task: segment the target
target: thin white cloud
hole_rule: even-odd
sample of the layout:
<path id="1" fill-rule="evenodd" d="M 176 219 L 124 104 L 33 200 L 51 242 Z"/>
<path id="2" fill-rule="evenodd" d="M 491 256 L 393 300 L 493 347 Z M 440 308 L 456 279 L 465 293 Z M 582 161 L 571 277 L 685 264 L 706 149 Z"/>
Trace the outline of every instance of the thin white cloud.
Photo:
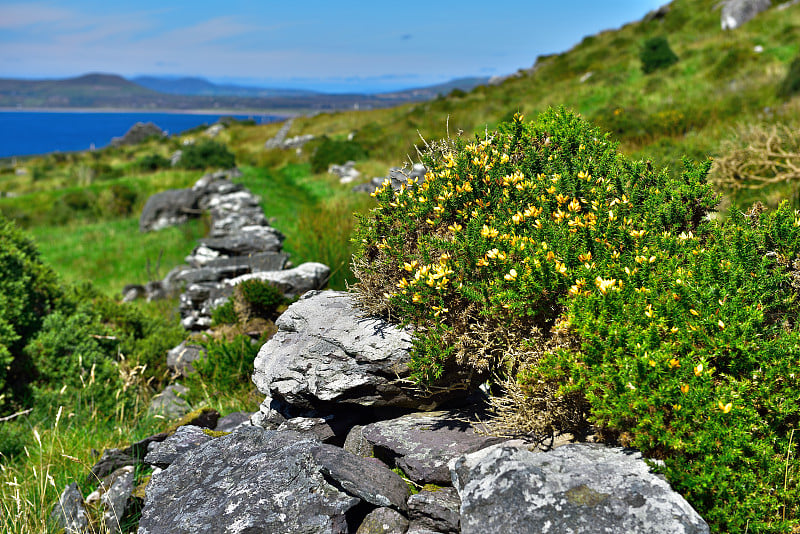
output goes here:
<path id="1" fill-rule="evenodd" d="M 0 29 L 7 30 L 18 30 L 29 26 L 52 23 L 71 18 L 72 12 L 68 10 L 50 5 L 50 4 L 38 2 L 26 3 L 6 4 L 0 5 Z"/>

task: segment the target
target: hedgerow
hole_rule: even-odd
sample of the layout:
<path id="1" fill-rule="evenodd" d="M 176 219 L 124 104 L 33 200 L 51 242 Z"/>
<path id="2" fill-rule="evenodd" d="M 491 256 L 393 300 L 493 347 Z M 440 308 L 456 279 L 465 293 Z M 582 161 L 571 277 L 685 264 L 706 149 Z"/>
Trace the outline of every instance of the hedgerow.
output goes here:
<path id="1" fill-rule="evenodd" d="M 799 523 L 794 431 L 800 415 L 798 304 L 800 285 L 800 214 L 784 204 L 774 213 L 733 211 L 723 223 L 708 217 L 719 200 L 706 178 L 711 162 L 690 163 L 676 176 L 620 155 L 609 137 L 569 111 L 549 110 L 526 125 L 520 116 L 471 142 L 459 138 L 429 145 L 421 157 L 428 170 L 424 180 L 395 192 L 386 184 L 374 193 L 379 205 L 359 221 L 354 267 L 361 307 L 415 327 L 412 369 L 419 383 L 432 388 L 491 378 L 496 391 L 494 429 L 505 434 L 595 433 L 601 441 L 636 447 L 662 462 L 663 472 L 716 531 L 786 532 Z"/>

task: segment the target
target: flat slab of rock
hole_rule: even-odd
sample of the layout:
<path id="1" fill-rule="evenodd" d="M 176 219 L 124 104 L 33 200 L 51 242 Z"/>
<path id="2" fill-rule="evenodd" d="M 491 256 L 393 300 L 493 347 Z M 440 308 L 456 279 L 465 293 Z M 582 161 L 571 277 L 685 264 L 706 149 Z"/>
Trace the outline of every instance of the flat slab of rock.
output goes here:
<path id="1" fill-rule="evenodd" d="M 481 534 L 489 532 L 589 534 L 601 532 L 637 534 L 706 534 L 710 529 L 697 512 L 660 477 L 652 473 L 638 452 L 595 444 L 569 444 L 548 452 L 531 452 L 524 447 L 499 444 L 451 461 L 452 482 L 461 497 L 461 532 L 468 534 Z"/>
<path id="2" fill-rule="evenodd" d="M 397 418 L 365 425 L 361 430 L 362 438 L 372 445 L 376 457 L 392 461 L 401 468 L 410 479 L 419 484 L 450 485 L 451 478 L 448 462 L 464 454 L 473 452 L 503 441 L 502 438 L 477 434 L 468 420 L 471 414 L 459 411 L 440 411 L 438 412 L 414 413 Z"/>
<path id="3" fill-rule="evenodd" d="M 413 495 L 408 499 L 409 517 L 412 526 L 416 529 L 451 534 L 456 534 L 460 532 L 460 499 L 455 489 L 451 487 L 445 487 L 434 491 L 424 490 Z"/>
<path id="4" fill-rule="evenodd" d="M 392 508 L 402 512 L 407 511 L 407 500 L 409 496 L 409 489 L 405 482 L 396 473 L 376 462 L 372 462 L 347 452 L 340 448 L 332 445 L 322 444 L 312 450 L 314 460 L 320 467 L 322 474 L 333 480 L 347 492 L 365 501 L 378 506 Z"/>
<path id="5" fill-rule="evenodd" d="M 179 457 L 189 451 L 213 439 L 210 435 L 206 434 L 200 427 L 190 425 L 179 427 L 173 434 L 161 442 L 155 442 L 150 445 L 150 449 L 144 459 L 146 463 L 163 468 L 167 467 Z"/>
<path id="6" fill-rule="evenodd" d="M 405 534 L 408 528 L 409 522 L 403 515 L 393 509 L 382 507 L 374 510 L 366 516 L 356 532 L 356 534 Z"/>
<path id="7" fill-rule="evenodd" d="M 191 534 L 236 532 L 305 533 L 346 534 L 348 530 L 345 514 L 361 501 L 328 484 L 312 457 L 311 450 L 319 445 L 317 441 L 305 438 L 293 432 L 277 432 L 254 427 L 242 427 L 230 434 L 213 440 L 188 452 L 160 473 L 154 474 L 147 488 L 145 504 L 139 524 L 139 534 Z"/>
<path id="8" fill-rule="evenodd" d="M 276 322 L 279 330 L 260 350 L 255 360 L 253 380 L 259 390 L 268 397 L 262 405 L 262 412 L 269 411 L 274 399 L 302 411 L 335 404 L 339 406 L 402 407 L 412 408 L 427 407 L 435 404 L 435 399 L 415 397 L 402 387 L 399 380 L 409 375 L 408 361 L 411 344 L 410 334 L 380 319 L 362 317 L 354 307 L 352 296 L 346 292 L 328 291 L 314 291 L 305 294 L 285 311 Z"/>

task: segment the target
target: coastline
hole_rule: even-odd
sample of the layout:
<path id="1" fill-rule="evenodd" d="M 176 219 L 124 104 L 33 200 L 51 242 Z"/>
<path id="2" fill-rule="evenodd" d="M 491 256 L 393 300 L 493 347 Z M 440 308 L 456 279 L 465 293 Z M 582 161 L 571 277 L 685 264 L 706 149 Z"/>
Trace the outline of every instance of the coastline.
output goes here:
<path id="1" fill-rule="evenodd" d="M 157 113 L 172 114 L 237 116 L 252 115 L 269 115 L 286 119 L 301 116 L 312 111 L 306 111 L 300 110 L 296 111 L 251 109 L 170 109 L 150 108 L 146 109 L 138 108 L 73 108 L 55 107 L 51 108 L 5 107 L 0 107 L 0 113 L 13 112 L 36 113 Z"/>

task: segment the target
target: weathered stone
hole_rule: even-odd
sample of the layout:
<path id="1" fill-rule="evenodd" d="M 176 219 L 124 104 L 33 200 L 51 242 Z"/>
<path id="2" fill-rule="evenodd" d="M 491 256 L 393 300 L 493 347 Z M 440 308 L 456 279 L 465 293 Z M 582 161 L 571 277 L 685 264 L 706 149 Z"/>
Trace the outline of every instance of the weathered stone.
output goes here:
<path id="1" fill-rule="evenodd" d="M 194 369 L 191 365 L 193 361 L 205 356 L 207 352 L 204 347 L 184 341 L 169 351 L 168 350 L 166 361 L 167 367 L 177 374 L 185 377 L 194 372 Z"/>
<path id="2" fill-rule="evenodd" d="M 141 232 L 153 231 L 183 223 L 191 217 L 197 217 L 199 194 L 191 189 L 174 189 L 155 194 L 148 198 L 140 216 L 139 227 Z"/>
<path id="3" fill-rule="evenodd" d="M 78 488 L 78 484 L 74 482 L 66 486 L 54 508 L 51 514 L 52 520 L 64 530 L 65 534 L 84 534 L 88 528 L 88 518 L 84 504 L 83 498 Z"/>
<path id="4" fill-rule="evenodd" d="M 214 430 L 218 432 L 231 432 L 240 426 L 244 425 L 249 426 L 250 424 L 250 417 L 254 414 L 247 412 L 237 411 L 239 412 L 233 412 L 219 419 Z"/>
<path id="5" fill-rule="evenodd" d="M 147 294 L 144 286 L 139 284 L 126 284 L 122 290 L 123 302 L 131 302 L 143 297 Z"/>
<path id="6" fill-rule="evenodd" d="M 162 137 L 166 135 L 164 131 L 152 122 L 142 123 L 144 122 L 137 122 L 121 137 L 113 137 L 109 144 L 113 146 L 132 145 L 141 143 L 148 138 L 153 136 L 158 137 Z"/>
<path id="7" fill-rule="evenodd" d="M 168 386 L 160 393 L 153 397 L 149 408 L 149 412 L 155 414 L 159 414 L 167 418 L 172 419 L 180 417 L 189 412 L 190 408 L 186 400 L 181 396 L 188 393 L 188 388 L 179 384 L 174 384 Z"/>
<path id="8" fill-rule="evenodd" d="M 538 533 L 542 532 L 575 534 L 603 532 L 692 534 L 709 533 L 709 528 L 695 510 L 660 477 L 653 474 L 639 452 L 593 444 L 569 444 L 547 452 L 532 453 L 525 447 L 499 444 L 453 460 L 450 464 L 453 484 L 461 498 L 461 532 L 466 534 L 492 532 Z"/>
<path id="9" fill-rule="evenodd" d="M 721 21 L 721 28 L 724 30 L 731 30 L 736 28 L 749 21 L 762 12 L 770 8 L 771 4 L 771 0 L 727 0 L 722 4 Z"/>
<path id="10" fill-rule="evenodd" d="M 145 505 L 139 525 L 139 534 L 169 533 L 174 534 L 234 532 L 305 533 L 348 533 L 346 513 L 359 503 L 359 499 L 345 494 L 328 483 L 313 460 L 311 451 L 320 443 L 291 432 L 268 431 L 257 427 L 242 427 L 230 434 L 213 440 L 183 455 L 166 469 L 153 476 L 147 490 Z"/>
<path id="11" fill-rule="evenodd" d="M 347 435 L 343 446 L 344 450 L 362 457 L 372 457 L 374 454 L 372 444 L 363 437 L 363 426 L 359 425 L 354 425 Z"/>
<path id="12" fill-rule="evenodd" d="M 411 524 L 415 529 L 428 530 L 445 534 L 460 533 L 460 506 L 461 502 L 455 489 L 451 487 L 444 487 L 433 491 L 425 490 L 413 495 L 408 499 L 409 517 Z"/>
<path id="13" fill-rule="evenodd" d="M 334 438 L 335 434 L 326 418 L 302 417 L 289 418 L 278 427 L 279 431 L 291 430 L 308 437 L 319 440 L 321 442 L 328 442 Z M 330 418 L 333 416 L 327 416 Z"/>
<path id="14" fill-rule="evenodd" d="M 321 289 L 327 283 L 330 272 L 330 268 L 324 264 L 311 262 L 301 264 L 296 268 L 277 271 L 254 272 L 237 277 L 227 281 L 227 285 L 234 286 L 246 280 L 256 279 L 269 282 L 281 291 L 288 298 L 294 298 L 309 291 Z"/>
<path id="15" fill-rule="evenodd" d="M 134 466 L 126 466 L 117 470 L 104 480 L 102 485 L 103 487 L 99 499 L 103 506 L 103 522 L 106 529 L 109 533 L 114 534 L 121 532 L 121 522 L 127 512 L 134 486 L 135 470 Z"/>
<path id="16" fill-rule="evenodd" d="M 264 252 L 279 252 L 284 238 L 282 234 L 273 228 L 264 226 L 248 226 L 241 229 L 239 233 L 223 237 L 208 237 L 200 240 L 200 245 L 224 255 L 233 256 L 244 256 Z"/>
<path id="17" fill-rule="evenodd" d="M 364 519 L 355 534 L 405 534 L 408 528 L 409 522 L 403 515 L 391 508 L 381 507 L 370 512 Z"/>
<path id="18" fill-rule="evenodd" d="M 112 449 L 105 449 L 99 461 L 91 468 L 90 473 L 87 478 L 88 484 L 93 484 L 107 476 L 119 468 L 125 466 L 130 466 L 138 464 L 139 460 L 126 451 L 122 451 L 113 447 Z"/>
<path id="19" fill-rule="evenodd" d="M 253 380 L 261 392 L 267 395 L 261 409 L 267 418 L 275 401 L 298 411 L 328 408 L 327 413 L 360 406 L 422 408 L 435 406 L 443 397 L 417 397 L 414 390 L 405 389 L 399 380 L 409 375 L 408 361 L 411 344 L 410 334 L 380 319 L 360 317 L 354 308 L 352 296 L 344 292 L 319 291 L 307 293 L 285 311 L 276 322 L 279 330 L 261 349 L 255 360 Z"/>
<path id="20" fill-rule="evenodd" d="M 409 493 L 408 486 L 398 475 L 386 467 L 376 462 L 372 462 L 332 445 L 321 444 L 311 451 L 314 460 L 320 467 L 323 474 L 346 492 L 374 505 L 393 508 L 404 513 L 407 509 L 407 501 Z"/>
<path id="21" fill-rule="evenodd" d="M 150 444 L 160 442 L 168 437 L 170 433 L 162 432 L 147 437 L 130 445 L 121 452 L 134 458 L 138 461 L 143 461 L 145 455 L 147 454 Z"/>
<path id="22" fill-rule="evenodd" d="M 210 435 L 204 433 L 202 429 L 196 426 L 189 425 L 179 427 L 173 434 L 161 442 L 152 443 L 149 448 L 150 449 L 144 459 L 146 463 L 163 468 L 167 467 L 179 457 L 189 451 L 213 439 Z"/>
<path id="23" fill-rule="evenodd" d="M 395 464 L 404 471 L 411 480 L 420 484 L 432 483 L 445 486 L 450 483 L 449 461 L 464 454 L 479 450 L 503 440 L 496 437 L 476 434 L 472 426 L 468 421 L 471 417 L 470 413 L 457 411 L 434 412 L 409 414 L 395 419 L 381 421 L 367 425 L 362 429 L 363 437 L 373 446 L 376 457 L 389 461 L 393 459 Z"/>

